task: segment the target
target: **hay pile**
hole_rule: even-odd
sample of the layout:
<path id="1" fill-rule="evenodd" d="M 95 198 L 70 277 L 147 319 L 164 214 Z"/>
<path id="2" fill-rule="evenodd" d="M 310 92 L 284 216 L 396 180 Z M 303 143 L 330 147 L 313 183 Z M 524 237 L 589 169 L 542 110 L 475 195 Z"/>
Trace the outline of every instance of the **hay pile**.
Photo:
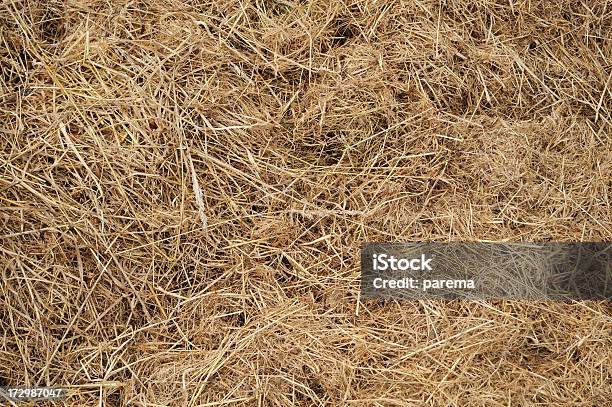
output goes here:
<path id="1" fill-rule="evenodd" d="M 0 7 L 0 384 L 72 386 L 67 405 L 146 406 L 313 405 L 394 406 L 606 405 L 612 397 L 612 309 L 609 303 L 465 302 L 360 302 L 359 297 L 359 245 L 365 241 L 549 241 L 609 240 L 612 235 L 612 6 L 606 1 L 491 0 L 337 1 L 246 0 L 188 1 L 7 0 Z"/>

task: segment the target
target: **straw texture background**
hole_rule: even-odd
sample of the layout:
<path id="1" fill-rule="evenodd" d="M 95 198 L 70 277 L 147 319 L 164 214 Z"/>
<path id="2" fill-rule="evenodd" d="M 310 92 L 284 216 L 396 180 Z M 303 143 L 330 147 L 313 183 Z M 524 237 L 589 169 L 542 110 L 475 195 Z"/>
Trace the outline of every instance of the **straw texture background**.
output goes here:
<path id="1" fill-rule="evenodd" d="M 612 4 L 607 1 L 467 0 L 361 1 L 171 1 L 3 0 L 0 13 L 0 384 L 70 386 L 69 406 L 606 406 L 612 399 L 612 308 L 609 303 L 467 302 L 361 302 L 359 296 L 359 245 L 365 241 L 603 241 L 612 237 Z"/>

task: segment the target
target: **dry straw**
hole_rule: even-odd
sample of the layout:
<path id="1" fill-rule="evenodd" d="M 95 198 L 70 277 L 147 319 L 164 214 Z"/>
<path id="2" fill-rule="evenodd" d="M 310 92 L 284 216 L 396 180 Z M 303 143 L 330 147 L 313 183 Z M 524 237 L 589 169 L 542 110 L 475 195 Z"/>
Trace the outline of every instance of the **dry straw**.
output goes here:
<path id="1" fill-rule="evenodd" d="M 612 235 L 611 187 L 612 159 L 612 5 L 606 1 L 491 0 L 337 1 L 46 1 L 4 0 L 0 12 L 0 384 L 71 386 L 67 406 L 176 406 L 400 406 L 606 405 L 612 398 L 612 311 L 608 303 L 468 302 L 359 302 L 359 247 L 362 241 L 449 241 L 609 240 Z"/>

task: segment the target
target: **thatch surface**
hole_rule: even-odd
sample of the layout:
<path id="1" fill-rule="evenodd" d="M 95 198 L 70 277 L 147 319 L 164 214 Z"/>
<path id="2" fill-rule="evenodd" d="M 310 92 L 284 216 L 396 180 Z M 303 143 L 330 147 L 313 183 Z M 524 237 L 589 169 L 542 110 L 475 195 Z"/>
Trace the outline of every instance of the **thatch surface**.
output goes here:
<path id="1" fill-rule="evenodd" d="M 0 379 L 4 384 L 73 386 L 67 404 L 120 406 L 315 405 L 394 406 L 606 405 L 612 398 L 612 310 L 609 303 L 461 302 L 359 302 L 359 245 L 365 241 L 549 241 L 611 240 L 612 232 L 612 5 L 605 1 L 309 1 L 251 1 L 181 2 L 5 0 L 0 9 Z"/>

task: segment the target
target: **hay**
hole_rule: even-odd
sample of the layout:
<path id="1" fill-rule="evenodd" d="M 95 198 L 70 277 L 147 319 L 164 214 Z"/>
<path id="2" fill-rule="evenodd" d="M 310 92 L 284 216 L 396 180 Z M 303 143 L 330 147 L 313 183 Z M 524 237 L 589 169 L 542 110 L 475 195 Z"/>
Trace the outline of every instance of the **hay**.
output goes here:
<path id="1" fill-rule="evenodd" d="M 608 303 L 466 302 L 360 302 L 358 290 L 359 246 L 362 241 L 534 240 L 599 241 L 612 237 L 611 189 L 612 155 L 612 7 L 602 1 L 295 1 L 137 2 L 7 0 L 0 7 L 0 273 L 0 381 L 4 384 L 72 386 L 67 405 L 208 405 L 474 405 L 606 405 L 612 397 L 612 311 Z"/>

